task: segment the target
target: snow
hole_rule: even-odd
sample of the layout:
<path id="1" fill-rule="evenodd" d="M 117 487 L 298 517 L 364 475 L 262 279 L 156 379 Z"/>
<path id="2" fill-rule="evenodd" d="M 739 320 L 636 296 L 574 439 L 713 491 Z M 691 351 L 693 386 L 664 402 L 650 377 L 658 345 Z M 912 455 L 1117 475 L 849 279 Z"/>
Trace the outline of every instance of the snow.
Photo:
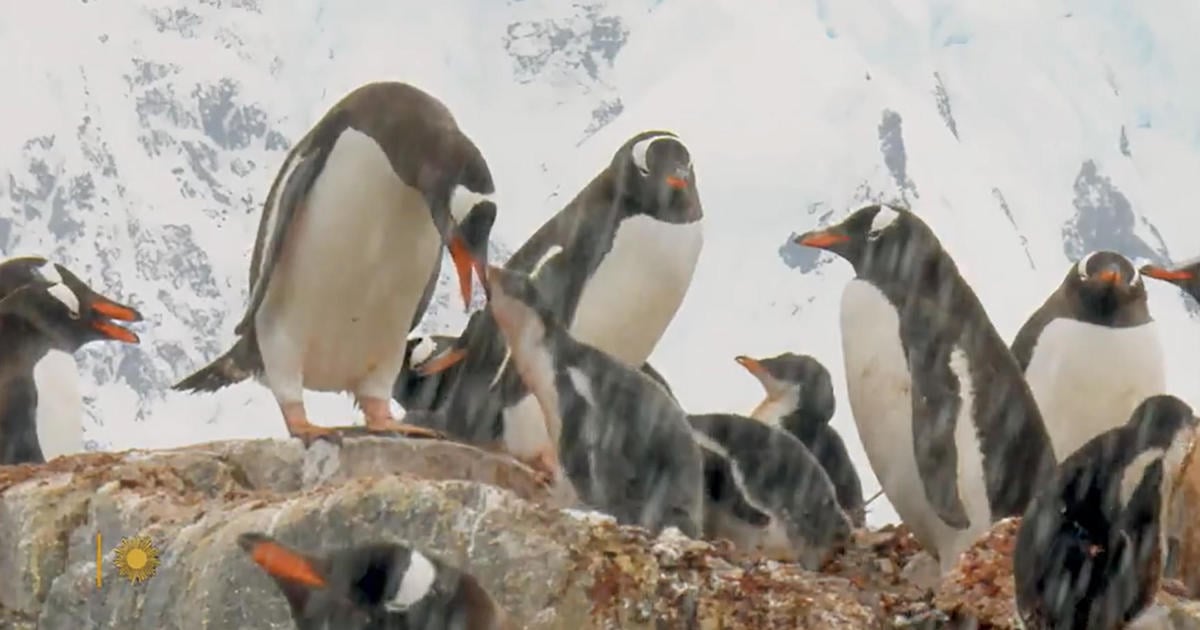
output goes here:
<path id="1" fill-rule="evenodd" d="M 246 382 L 213 395 L 184 395 L 164 390 L 228 346 L 246 299 L 246 269 L 263 199 L 286 151 L 261 132 L 221 141 L 210 128 L 245 128 L 243 105 L 261 109 L 263 126 L 294 143 L 335 100 L 364 81 L 407 80 L 442 98 L 488 158 L 498 183 L 500 208 L 494 239 L 510 251 L 604 166 L 623 139 L 645 128 L 677 131 L 692 151 L 706 214 L 706 243 L 689 296 L 651 359 L 689 410 L 749 412 L 762 396 L 760 386 L 732 358 L 795 351 L 815 355 L 831 369 L 840 406 L 834 422 L 859 465 L 867 497 L 876 490 L 845 401 L 836 308 L 850 265 L 823 254 L 818 268 L 804 273 L 783 264 L 778 251 L 791 234 L 813 228 L 871 200 L 907 200 L 938 233 L 1007 340 L 1068 269 L 1062 228 L 1076 213 L 1074 183 L 1087 159 L 1127 198 L 1135 214 L 1130 236 L 1156 246 L 1153 223 L 1174 260 L 1200 253 L 1192 186 L 1200 166 L 1200 60 L 1194 41 L 1200 7 L 1142 3 L 1014 0 L 1006 3 L 899 0 L 793 3 L 776 0 L 594 0 L 587 2 L 452 0 L 436 3 L 233 0 L 88 3 L 51 1 L 0 6 L 0 70 L 14 88 L 0 106 L 6 124 L 0 127 L 0 196 L 13 210 L 0 216 L 0 254 L 52 254 L 114 297 L 131 301 L 148 315 L 140 348 L 93 347 L 83 354 L 87 438 L 100 448 L 152 448 L 218 439 L 286 435 L 280 415 L 265 387 Z M 1200 405 L 1200 328 L 1174 287 L 1149 281 L 1152 310 L 1163 326 L 1171 392 Z M 899 114 L 907 185 L 892 175 L 879 146 L 884 109 Z M 344 396 L 309 394 L 310 413 L 320 424 L 344 423 L 359 416 Z M 455 331 L 466 318 L 448 282 L 422 331 Z M 235 86 L 234 111 L 208 119 L 197 95 L 227 78 Z M 619 98 L 624 111 L 596 133 L 587 130 L 593 109 Z M 596 41 L 613 35 L 610 17 L 628 34 L 611 62 Z M 937 108 L 934 72 L 943 84 L 958 135 L 953 134 Z M 882 498 L 872 505 L 873 525 L 896 518 Z M 56 228 L 56 203 L 82 228 Z M 94 183 L 94 196 L 75 195 L 85 174 Z M 33 138 L 53 135 L 51 148 L 26 145 Z M 1094 201 L 1108 194 L 1091 190 L 1079 194 Z M 1123 127 L 1131 155 L 1119 148 Z"/>

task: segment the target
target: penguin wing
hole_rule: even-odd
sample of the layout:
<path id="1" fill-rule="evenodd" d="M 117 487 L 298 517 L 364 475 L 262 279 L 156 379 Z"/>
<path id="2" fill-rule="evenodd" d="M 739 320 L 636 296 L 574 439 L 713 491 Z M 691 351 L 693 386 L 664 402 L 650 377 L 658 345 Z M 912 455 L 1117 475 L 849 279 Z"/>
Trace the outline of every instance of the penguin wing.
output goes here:
<path id="1" fill-rule="evenodd" d="M 505 263 L 505 268 L 530 274 L 554 247 L 565 248 L 571 236 L 577 213 L 574 205 L 568 205 L 548 220 L 531 235 Z"/>
<path id="2" fill-rule="evenodd" d="M 416 329 L 424 315 L 431 301 L 440 277 L 440 272 L 442 264 L 442 255 L 439 253 L 436 261 L 423 293 L 414 312 L 412 321 L 409 328 L 409 333 Z"/>
<path id="3" fill-rule="evenodd" d="M 914 455 L 926 498 L 941 520 L 954 529 L 964 529 L 970 525 L 958 488 L 958 456 L 955 441 L 955 429 L 963 400 L 959 396 L 964 386 L 950 367 L 951 354 L 956 346 L 959 329 L 952 314 L 918 300 L 911 307 L 901 323 L 901 339 L 917 341 L 907 344 L 908 361 L 912 382 L 912 426 Z"/>
<path id="4" fill-rule="evenodd" d="M 1054 318 L 1044 304 L 1028 318 L 1019 330 L 1012 343 L 1010 349 L 1023 374 L 1031 362 L 1033 353 L 1042 332 L 1045 328 Z"/>

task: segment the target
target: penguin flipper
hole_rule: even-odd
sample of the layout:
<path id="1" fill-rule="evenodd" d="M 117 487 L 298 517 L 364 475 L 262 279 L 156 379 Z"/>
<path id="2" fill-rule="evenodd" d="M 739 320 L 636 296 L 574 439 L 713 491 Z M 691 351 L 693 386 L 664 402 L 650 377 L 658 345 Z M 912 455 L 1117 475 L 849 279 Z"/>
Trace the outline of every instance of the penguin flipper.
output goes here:
<path id="1" fill-rule="evenodd" d="M 213 392 L 256 375 L 263 370 L 262 362 L 254 336 L 244 336 L 239 338 L 232 348 L 204 367 L 172 386 L 172 390 L 198 392 Z"/>

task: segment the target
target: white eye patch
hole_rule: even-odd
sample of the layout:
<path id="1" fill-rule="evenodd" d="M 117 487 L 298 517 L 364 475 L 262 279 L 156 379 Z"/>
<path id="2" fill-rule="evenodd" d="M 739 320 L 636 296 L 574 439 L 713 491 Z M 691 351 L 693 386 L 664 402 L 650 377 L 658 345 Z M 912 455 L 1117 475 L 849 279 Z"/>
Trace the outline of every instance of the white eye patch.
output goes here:
<path id="1" fill-rule="evenodd" d="M 46 288 L 49 294 L 67 307 L 72 317 L 78 319 L 80 312 L 80 304 L 76 295 L 67 287 L 64 284 L 58 283 Z"/>
<path id="2" fill-rule="evenodd" d="M 881 204 L 879 209 L 872 221 L 868 235 L 871 236 L 876 236 L 881 232 L 892 224 L 901 214 L 887 205 Z"/>
<path id="3" fill-rule="evenodd" d="M 34 270 L 43 278 L 49 282 L 58 283 L 62 283 L 63 279 L 57 269 L 55 264 L 51 262 L 47 262 Z"/>
<path id="4" fill-rule="evenodd" d="M 665 139 L 672 139 L 678 141 L 677 137 L 673 135 L 662 134 L 648 137 L 637 142 L 631 149 L 631 159 L 643 176 L 648 175 L 650 170 L 648 166 L 647 157 L 648 151 L 653 143 Z"/>
<path id="5" fill-rule="evenodd" d="M 472 191 L 460 184 L 452 191 L 449 203 L 451 214 L 455 221 L 461 223 L 472 208 L 478 204 L 485 201 L 494 201 L 494 195 L 490 194 L 480 193 Z"/>
<path id="6" fill-rule="evenodd" d="M 415 366 L 421 365 L 430 359 L 436 347 L 436 343 L 429 337 L 423 337 L 419 343 L 414 348 L 410 356 L 410 365 Z"/>

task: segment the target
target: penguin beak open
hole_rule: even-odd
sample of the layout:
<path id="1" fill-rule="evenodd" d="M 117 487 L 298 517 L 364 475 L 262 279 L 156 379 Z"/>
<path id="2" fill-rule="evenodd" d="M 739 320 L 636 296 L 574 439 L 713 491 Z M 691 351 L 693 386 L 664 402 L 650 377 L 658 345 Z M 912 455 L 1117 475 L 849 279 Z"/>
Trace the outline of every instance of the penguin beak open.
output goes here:
<path id="1" fill-rule="evenodd" d="M 1169 282 L 1177 282 L 1191 280 L 1196 275 L 1192 272 L 1184 270 L 1171 270 L 1154 265 L 1145 265 L 1140 270 L 1141 274 L 1152 278 Z"/>
<path id="2" fill-rule="evenodd" d="M 456 348 L 447 351 L 442 354 L 427 361 L 416 368 L 416 372 L 422 376 L 429 376 L 443 372 L 461 361 L 467 355 L 466 349 Z"/>
<path id="3" fill-rule="evenodd" d="M 312 566 L 307 558 L 271 540 L 254 537 L 242 541 L 254 562 L 264 569 L 270 576 L 293 583 L 313 588 L 323 588 L 326 584 L 325 580 Z"/>
<path id="4" fill-rule="evenodd" d="M 116 324 L 112 320 L 127 322 L 139 322 L 143 320 L 141 313 L 135 309 L 98 294 L 93 294 L 89 300 L 89 307 L 93 316 L 90 324 L 92 328 L 106 338 L 136 345 L 141 340 L 136 333 Z"/>
<path id="5" fill-rule="evenodd" d="M 804 233 L 798 236 L 794 239 L 795 243 L 803 246 L 824 249 L 831 247 L 838 244 L 847 242 L 851 239 L 846 235 L 831 228 L 824 230 L 816 230 Z"/>

